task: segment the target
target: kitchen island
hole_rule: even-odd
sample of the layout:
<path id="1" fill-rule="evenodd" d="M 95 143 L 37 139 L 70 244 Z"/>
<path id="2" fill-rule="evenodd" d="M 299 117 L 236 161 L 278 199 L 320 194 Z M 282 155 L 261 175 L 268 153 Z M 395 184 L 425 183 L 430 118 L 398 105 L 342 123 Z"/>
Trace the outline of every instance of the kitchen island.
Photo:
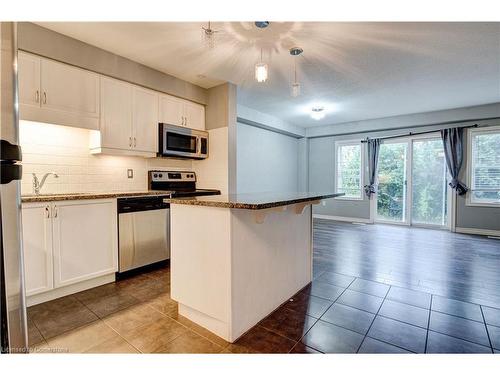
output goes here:
<path id="1" fill-rule="evenodd" d="M 230 342 L 234 341 L 312 280 L 312 204 L 318 204 L 321 200 L 338 196 L 343 194 L 305 192 L 307 193 L 262 193 L 166 199 L 171 205 L 171 297 L 179 303 L 179 314 L 184 316 Z"/>

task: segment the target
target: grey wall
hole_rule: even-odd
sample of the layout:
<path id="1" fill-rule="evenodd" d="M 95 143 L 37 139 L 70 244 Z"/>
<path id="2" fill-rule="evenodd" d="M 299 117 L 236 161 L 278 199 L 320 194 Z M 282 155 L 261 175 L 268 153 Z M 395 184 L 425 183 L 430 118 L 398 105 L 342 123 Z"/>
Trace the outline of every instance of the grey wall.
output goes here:
<path id="1" fill-rule="evenodd" d="M 309 168 L 308 174 L 310 191 L 334 191 L 334 182 L 336 170 L 335 165 L 335 141 L 341 137 L 323 137 L 309 139 L 309 158 L 308 162 Z M 357 219 L 370 219 L 370 203 L 365 196 L 362 200 L 351 200 L 329 199 L 324 201 L 323 205 L 317 205 L 313 207 L 313 213 L 318 214 L 333 216 L 347 217 Z"/>
<path id="2" fill-rule="evenodd" d="M 296 138 L 243 123 L 237 123 L 237 192 L 242 193 L 276 191 L 297 191 L 299 187 L 299 160 L 304 160 L 301 155 L 305 154 L 304 142 Z"/>
<path id="3" fill-rule="evenodd" d="M 308 139 L 308 176 L 309 190 L 315 191 L 334 190 L 335 165 L 335 141 L 342 140 L 360 140 L 367 137 L 378 137 L 434 130 L 450 127 L 471 125 L 476 123 L 482 126 L 493 126 L 500 125 L 500 119 L 478 120 L 480 121 L 442 124 L 423 127 L 415 127 L 374 132 L 370 132 L 342 135 L 335 135 Z M 477 229 L 500 230 L 500 208 L 494 207 L 467 206 L 465 197 L 457 197 L 456 227 Z M 325 206 L 316 205 L 312 211 L 316 214 L 353 218 L 354 219 L 370 219 L 370 201 L 365 197 L 362 201 L 350 200 L 339 200 L 333 199 L 327 200 Z M 461 177 L 467 184 L 466 175 L 466 165 L 469 158 L 465 149 L 465 160 L 461 173 Z M 365 170 L 365 181 L 367 181 L 367 174 Z"/>
<path id="4" fill-rule="evenodd" d="M 79 67 L 145 87 L 203 104 L 207 104 L 207 90 L 203 88 L 112 53 L 29 22 L 19 22 L 18 27 L 18 45 L 19 49 Z"/>

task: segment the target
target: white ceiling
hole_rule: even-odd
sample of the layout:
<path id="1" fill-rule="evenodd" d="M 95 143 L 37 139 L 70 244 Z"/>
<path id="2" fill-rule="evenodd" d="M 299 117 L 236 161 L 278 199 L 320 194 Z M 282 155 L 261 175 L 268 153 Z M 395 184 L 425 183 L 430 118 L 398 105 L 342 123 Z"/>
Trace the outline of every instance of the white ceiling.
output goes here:
<path id="1" fill-rule="evenodd" d="M 252 22 L 235 22 L 213 23 L 212 28 L 218 30 L 215 48 L 209 49 L 201 42 L 201 23 L 165 22 L 102 22 L 94 23 L 76 22 L 52 23 L 38 23 L 43 26 L 207 88 L 229 80 L 239 86 L 238 103 L 275 116 L 290 123 L 304 127 L 339 123 L 491 103 L 500 101 L 500 23 L 365 23 L 273 22 L 265 29 L 257 29 Z M 297 58 L 298 79 L 302 86 L 302 94 L 297 98 L 291 97 L 289 88 L 293 75 L 293 58 L 287 51 L 294 46 L 301 46 L 305 52 Z M 259 60 L 261 47 L 265 61 L 270 66 L 269 81 L 260 84 L 254 81 L 254 65 Z M 328 113 L 322 121 L 312 120 L 308 114 L 314 103 L 323 103 Z"/>

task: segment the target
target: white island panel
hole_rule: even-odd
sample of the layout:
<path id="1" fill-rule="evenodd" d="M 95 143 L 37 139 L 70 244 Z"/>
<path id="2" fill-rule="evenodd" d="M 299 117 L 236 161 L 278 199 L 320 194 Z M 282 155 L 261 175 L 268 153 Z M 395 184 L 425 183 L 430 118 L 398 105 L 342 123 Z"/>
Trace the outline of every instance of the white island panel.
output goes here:
<path id="1" fill-rule="evenodd" d="M 294 204 L 267 211 L 263 224 L 255 220 L 256 210 L 236 209 L 191 205 L 171 204 L 171 290 L 172 298 L 179 302 L 179 313 L 204 327 L 228 341 L 233 342 L 240 336 L 311 281 L 312 271 L 312 227 L 311 206 L 307 205 L 303 211 L 297 212 Z"/>

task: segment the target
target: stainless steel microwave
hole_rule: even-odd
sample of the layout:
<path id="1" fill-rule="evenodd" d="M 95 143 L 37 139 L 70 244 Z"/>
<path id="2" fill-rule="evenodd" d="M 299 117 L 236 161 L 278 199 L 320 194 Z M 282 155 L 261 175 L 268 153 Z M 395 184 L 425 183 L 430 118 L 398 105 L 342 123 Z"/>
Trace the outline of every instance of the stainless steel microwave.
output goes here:
<path id="1" fill-rule="evenodd" d="M 208 132 L 163 123 L 159 123 L 159 150 L 158 154 L 161 156 L 171 156 L 198 159 L 204 159 L 208 157 Z"/>

